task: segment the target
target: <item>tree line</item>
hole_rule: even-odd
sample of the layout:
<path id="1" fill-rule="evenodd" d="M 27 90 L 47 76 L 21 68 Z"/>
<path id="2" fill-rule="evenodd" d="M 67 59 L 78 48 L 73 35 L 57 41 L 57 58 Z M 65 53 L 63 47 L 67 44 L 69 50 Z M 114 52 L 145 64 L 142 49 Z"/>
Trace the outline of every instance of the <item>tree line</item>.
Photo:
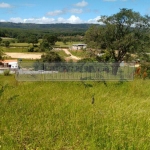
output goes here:
<path id="1" fill-rule="evenodd" d="M 35 24 L 17 23 L 13 23 L 5 22 L 7 23 L 1 22 L 0 23 L 0 37 L 7 37 L 14 38 L 19 40 L 21 37 L 21 40 L 25 39 L 30 35 L 34 35 L 39 39 L 43 37 L 43 35 L 48 34 L 54 34 L 58 36 L 74 36 L 79 35 L 84 36 L 85 31 L 92 25 L 90 24 Z"/>

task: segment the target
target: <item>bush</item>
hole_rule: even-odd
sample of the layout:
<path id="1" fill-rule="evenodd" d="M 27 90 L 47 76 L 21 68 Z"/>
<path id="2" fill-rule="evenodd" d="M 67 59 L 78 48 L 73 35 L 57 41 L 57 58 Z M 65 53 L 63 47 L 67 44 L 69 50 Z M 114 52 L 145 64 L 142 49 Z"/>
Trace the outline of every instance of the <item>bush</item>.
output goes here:
<path id="1" fill-rule="evenodd" d="M 28 50 L 28 52 L 34 52 L 34 47 L 30 47 Z"/>
<path id="2" fill-rule="evenodd" d="M 148 62 L 144 62 L 146 63 L 142 63 L 141 66 L 142 69 L 141 72 L 143 76 L 145 72 L 146 77 L 149 78 L 150 78 L 150 63 Z"/>
<path id="3" fill-rule="evenodd" d="M 63 58 L 62 58 L 55 52 L 51 51 L 47 51 L 46 53 L 41 56 L 42 61 L 45 62 L 63 62 L 64 61 Z"/>
<path id="4" fill-rule="evenodd" d="M 5 70 L 4 72 L 4 76 L 6 76 L 10 75 L 10 70 Z"/>

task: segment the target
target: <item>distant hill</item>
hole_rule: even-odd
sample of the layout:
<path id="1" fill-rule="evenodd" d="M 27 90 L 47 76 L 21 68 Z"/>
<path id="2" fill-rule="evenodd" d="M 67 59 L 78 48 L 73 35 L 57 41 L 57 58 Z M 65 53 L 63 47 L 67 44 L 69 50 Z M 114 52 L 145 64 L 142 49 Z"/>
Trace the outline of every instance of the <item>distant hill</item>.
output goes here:
<path id="1" fill-rule="evenodd" d="M 84 36 L 86 31 L 90 28 L 89 27 L 93 25 L 94 24 L 70 24 L 66 23 L 50 24 L 42 24 L 24 23 L 20 23 L 4 22 L 0 22 L 0 37 L 18 38 L 19 36 L 19 40 L 20 39 L 24 38 L 23 39 L 29 35 L 33 34 L 37 36 L 38 39 L 42 38 L 44 35 L 49 34 L 54 34 L 61 37 L 66 36 L 71 36 L 75 37 L 79 35 L 80 36 Z M 97 25 L 99 26 L 98 23 Z"/>
<path id="2" fill-rule="evenodd" d="M 30 29 L 35 28 L 33 29 L 37 28 L 35 29 L 41 29 L 56 28 L 80 28 L 85 29 L 90 28 L 88 27 L 94 24 L 72 24 L 66 23 L 50 24 L 42 24 L 26 23 L 20 23 L 4 22 L 0 22 L 0 27 L 11 28 L 17 28 Z"/>
<path id="3" fill-rule="evenodd" d="M 61 34 L 66 35 L 64 34 L 69 35 L 82 35 L 87 31 L 89 27 L 93 25 L 94 24 L 70 24 L 66 23 L 50 24 L 41 24 L 25 23 L 20 23 L 4 22 L 0 22 L 0 29 L 3 30 L 7 29 L 8 30 L 20 31 L 24 30 L 24 32 L 28 31 L 29 32 L 33 32 L 37 33 L 37 31 L 38 29 L 38 32 L 43 33 L 55 33 L 59 35 Z"/>

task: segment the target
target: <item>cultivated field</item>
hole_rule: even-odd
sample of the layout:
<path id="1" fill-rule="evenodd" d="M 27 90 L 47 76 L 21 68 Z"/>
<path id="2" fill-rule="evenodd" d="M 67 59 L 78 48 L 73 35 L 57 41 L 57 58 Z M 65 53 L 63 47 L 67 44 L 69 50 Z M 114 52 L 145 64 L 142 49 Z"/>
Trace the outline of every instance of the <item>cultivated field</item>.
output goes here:
<path id="1" fill-rule="evenodd" d="M 22 149 L 30 150 L 34 149 L 39 150 L 106 150 L 110 149 L 113 150 L 119 149 L 120 150 L 126 149 L 133 150 L 146 150 L 150 149 L 150 96 L 150 80 L 135 79 L 131 82 L 121 82 L 117 81 L 113 82 L 88 82 L 81 81 L 75 82 L 53 82 L 55 81 L 47 82 L 17 82 L 13 76 L 4 77 L 2 74 L 0 77 L 0 115 L 1 113 L 0 122 L 0 148 L 3 150 L 24 150 Z"/>

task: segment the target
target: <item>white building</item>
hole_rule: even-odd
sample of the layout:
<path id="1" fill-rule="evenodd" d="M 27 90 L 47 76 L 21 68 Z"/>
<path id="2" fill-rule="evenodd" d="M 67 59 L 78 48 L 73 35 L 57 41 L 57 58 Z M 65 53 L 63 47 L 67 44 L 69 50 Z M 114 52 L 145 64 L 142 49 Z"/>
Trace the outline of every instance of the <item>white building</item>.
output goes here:
<path id="1" fill-rule="evenodd" d="M 17 60 L 12 60 L 14 59 L 10 60 L 6 60 L 0 61 L 1 67 L 5 68 L 16 69 L 18 68 L 18 64 Z"/>
<path id="2" fill-rule="evenodd" d="M 73 44 L 72 46 L 72 50 L 78 50 L 85 49 L 87 46 L 87 44 Z"/>

